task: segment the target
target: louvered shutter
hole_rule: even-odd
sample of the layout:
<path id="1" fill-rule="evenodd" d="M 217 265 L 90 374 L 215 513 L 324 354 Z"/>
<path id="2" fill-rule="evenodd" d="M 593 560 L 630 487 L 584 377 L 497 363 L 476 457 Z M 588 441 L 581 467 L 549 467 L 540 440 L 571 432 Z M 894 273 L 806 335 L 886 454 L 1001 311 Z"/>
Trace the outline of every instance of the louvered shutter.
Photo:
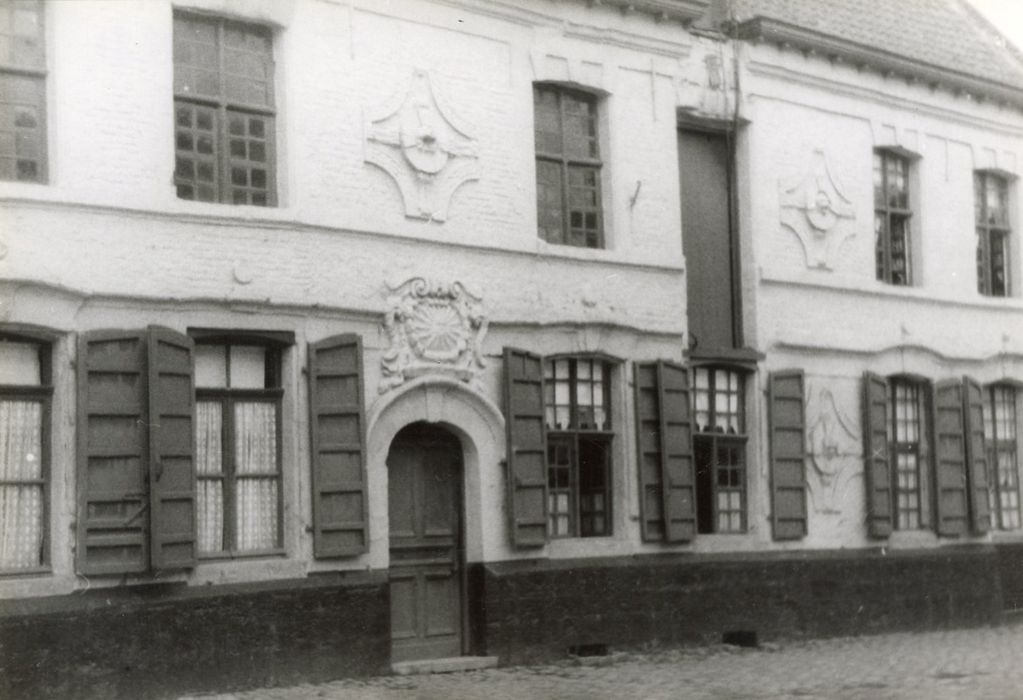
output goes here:
<path id="1" fill-rule="evenodd" d="M 635 363 L 634 368 L 634 385 L 636 410 L 639 492 L 641 521 L 641 536 L 644 541 L 661 541 L 665 539 L 663 500 L 663 474 L 660 417 L 659 371 L 657 363 Z"/>
<path id="2" fill-rule="evenodd" d="M 935 438 L 937 530 L 940 535 L 957 536 L 965 534 L 969 529 L 968 520 L 966 461 L 966 439 L 964 429 L 964 400 L 961 383 L 956 380 L 947 380 L 938 383 L 935 388 Z"/>
<path id="3" fill-rule="evenodd" d="M 310 419 L 311 432 L 314 556 L 318 558 L 354 556 L 368 551 L 368 517 L 366 480 L 365 425 L 361 337 L 352 333 L 331 337 L 309 345 Z"/>
<path id="4" fill-rule="evenodd" d="M 149 458 L 151 557 L 153 569 L 179 569 L 194 567 L 196 559 L 196 543 L 194 417 L 194 383 L 192 375 L 194 344 L 191 338 L 165 328 L 150 327 L 148 337 Z"/>
<path id="5" fill-rule="evenodd" d="M 882 377 L 867 371 L 863 381 L 863 412 L 864 468 L 866 489 L 867 527 L 869 536 L 880 538 L 889 536 L 893 528 L 893 507 L 887 424 L 887 381 Z"/>
<path id="6" fill-rule="evenodd" d="M 691 408 L 688 371 L 685 367 L 664 361 L 658 361 L 658 397 L 660 420 L 663 507 L 665 522 L 665 540 L 669 542 L 689 542 L 696 535 L 696 506 L 694 458 L 692 440 Z"/>
<path id="7" fill-rule="evenodd" d="M 773 537 L 777 540 L 799 539 L 807 535 L 808 529 L 805 469 L 805 425 L 804 376 L 802 370 L 772 372 L 769 381 L 769 413 L 772 519 Z"/>
<path id="8" fill-rule="evenodd" d="M 964 421 L 964 433 L 966 437 L 966 462 L 968 497 L 970 507 L 972 531 L 978 534 L 984 534 L 990 530 L 990 508 L 987 479 L 988 467 L 983 425 L 983 390 L 979 383 L 968 377 L 963 378 Z"/>
<path id="9" fill-rule="evenodd" d="M 513 546 L 522 548 L 543 546 L 547 540 L 547 492 L 546 431 L 544 415 L 544 372 L 542 356 L 510 348 L 504 348 L 505 377 L 505 411 L 507 442 L 507 488 L 510 538 Z"/>
<path id="10" fill-rule="evenodd" d="M 137 573 L 149 568 L 149 503 L 147 495 L 148 433 L 147 377 L 146 372 L 147 334 L 143 331 L 95 331 L 80 335 L 78 351 L 78 470 L 77 567 L 79 572 L 88 575 Z"/>

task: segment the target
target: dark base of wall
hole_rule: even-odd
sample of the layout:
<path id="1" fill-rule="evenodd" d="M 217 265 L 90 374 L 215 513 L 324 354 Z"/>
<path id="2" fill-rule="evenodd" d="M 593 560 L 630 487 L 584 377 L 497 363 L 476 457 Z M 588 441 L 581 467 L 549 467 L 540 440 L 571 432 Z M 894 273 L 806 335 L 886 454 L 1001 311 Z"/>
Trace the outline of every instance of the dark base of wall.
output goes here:
<path id="1" fill-rule="evenodd" d="M 998 556 L 998 566 L 1001 578 L 1003 603 L 1006 610 L 1023 611 L 1023 543 L 1016 544 L 1002 544 L 996 545 Z"/>
<path id="2" fill-rule="evenodd" d="M 125 589 L 93 590 L 86 594 L 4 603 L 0 610 L 0 697 L 11 700 L 23 698 L 169 698 L 181 693 L 295 684 L 390 672 L 389 607 L 386 576 L 382 574 L 353 580 L 338 577 L 197 589 L 158 585 Z"/>
<path id="3" fill-rule="evenodd" d="M 883 553 L 879 551 L 793 552 L 758 555 L 665 555 L 565 561 L 534 560 L 470 565 L 469 575 L 470 646 L 474 653 L 497 655 L 503 665 L 547 661 L 564 657 L 569 649 L 634 648 L 649 644 L 675 645 L 720 642 L 726 633 L 756 633 L 758 640 L 832 636 L 990 624 L 1001 621 L 1003 607 L 1023 607 L 1023 545 Z M 390 672 L 389 603 L 386 571 L 345 576 L 335 575 L 292 581 L 198 588 L 162 584 L 90 591 L 81 595 L 0 602 L 0 698 L 161 698 L 185 693 L 285 685 Z"/>
<path id="4" fill-rule="evenodd" d="M 725 632 L 754 631 L 760 640 L 851 635 L 891 631 L 991 624 L 1001 621 L 1001 595 L 997 557 L 991 548 L 964 548 L 882 554 L 878 551 L 802 553 L 760 557 L 654 556 L 599 561 L 551 562 L 505 562 L 484 565 L 486 652 L 500 657 L 502 664 L 530 663 L 564 656 L 569 648 L 605 644 L 613 650 L 655 643 L 670 645 L 721 642 Z"/>

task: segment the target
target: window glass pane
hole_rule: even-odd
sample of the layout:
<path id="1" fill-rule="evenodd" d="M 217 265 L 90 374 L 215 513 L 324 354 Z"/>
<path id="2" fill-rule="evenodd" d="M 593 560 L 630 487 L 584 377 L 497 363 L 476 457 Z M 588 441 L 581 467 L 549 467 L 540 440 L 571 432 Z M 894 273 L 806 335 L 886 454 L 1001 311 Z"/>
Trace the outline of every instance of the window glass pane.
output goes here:
<path id="1" fill-rule="evenodd" d="M 223 388 L 228 386 L 227 377 L 227 369 L 226 346 L 220 345 L 197 344 L 195 348 L 194 362 L 195 368 L 195 386 L 203 388 Z"/>
<path id="2" fill-rule="evenodd" d="M 39 350 L 39 346 L 35 344 L 0 341 L 0 384 L 15 385 L 38 385 L 42 383 Z"/>
<path id="3" fill-rule="evenodd" d="M 0 569 L 22 569 L 42 566 L 43 562 L 43 488 L 39 485 L 0 485 L 0 565 Z"/>
<path id="4" fill-rule="evenodd" d="M 564 235 L 563 231 L 564 223 L 563 211 L 562 170 L 561 165 L 555 162 L 537 160 L 537 215 L 538 235 L 543 239 L 552 243 L 563 243 Z"/>
<path id="5" fill-rule="evenodd" d="M 0 178 L 25 181 L 41 181 L 43 176 L 44 134 L 43 106 L 44 102 L 44 81 L 40 77 L 0 74 L 0 160 L 4 161 L 0 172 Z"/>
<path id="6" fill-rule="evenodd" d="M 22 0 L 18 2 L 4 2 L 0 4 L 0 62 L 22 67 L 41 68 L 45 66 L 45 58 L 43 34 L 43 3 L 39 0 Z"/>
<path id="7" fill-rule="evenodd" d="M 539 87 L 534 87 L 534 129 L 537 151 L 549 154 L 558 154 L 562 153 L 561 138 L 561 132 L 558 93 L 555 89 Z"/>
<path id="8" fill-rule="evenodd" d="M 242 550 L 252 550 L 278 547 L 277 448 L 276 404 L 265 402 L 235 402 L 234 421 L 235 440 L 234 449 L 236 481 L 236 521 L 237 549 Z"/>
<path id="9" fill-rule="evenodd" d="M 38 483 L 8 483 L 0 487 L 0 569 L 14 569 L 40 566 L 43 562 L 44 519 L 43 512 L 43 486 Z M 37 401 L 16 401 L 2 400 L 0 404 L 0 481 L 13 482 L 42 479 L 44 475 L 42 461 L 42 405 Z"/>
<path id="10" fill-rule="evenodd" d="M 218 552 L 224 549 L 224 526 L 223 479 L 210 476 L 223 476 L 223 423 L 222 404 L 218 401 L 196 401 L 196 431 L 197 513 L 197 545 L 200 552 Z"/>
<path id="11" fill-rule="evenodd" d="M 231 345 L 230 350 L 230 377 L 229 386 L 233 389 L 261 389 L 266 388 L 266 348 L 261 346 Z"/>

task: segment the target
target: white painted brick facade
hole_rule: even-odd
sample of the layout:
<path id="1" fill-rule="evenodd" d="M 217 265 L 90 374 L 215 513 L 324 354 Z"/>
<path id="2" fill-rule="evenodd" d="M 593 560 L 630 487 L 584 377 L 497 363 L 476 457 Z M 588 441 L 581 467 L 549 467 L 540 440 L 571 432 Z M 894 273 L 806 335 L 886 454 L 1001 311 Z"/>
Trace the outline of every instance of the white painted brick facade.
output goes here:
<path id="1" fill-rule="evenodd" d="M 289 577 L 340 565 L 311 560 L 306 344 L 340 331 L 363 334 L 370 412 L 383 400 L 377 395 L 386 287 L 419 275 L 462 283 L 481 294 L 492 326 L 486 343 L 485 396 L 501 405 L 501 348 L 509 344 L 543 353 L 600 351 L 626 360 L 614 377 L 617 404 L 623 407 L 615 444 L 615 535 L 606 539 L 553 542 L 546 555 L 570 557 L 681 550 L 706 551 L 865 546 L 861 449 L 852 438 L 831 513 L 817 509 L 825 487 L 811 479 L 810 537 L 784 546 L 770 541 L 764 371 L 749 381 L 749 534 L 700 536 L 691 546 L 640 545 L 630 361 L 683 358 L 686 304 L 676 143 L 676 108 L 696 106 L 721 119 L 733 116 L 731 94 L 702 88 L 704 58 L 710 50 L 724 56 L 729 87 L 733 46 L 690 34 L 677 22 L 580 2 L 504 2 L 191 0 L 117 3 L 84 0 L 47 5 L 49 184 L 0 183 L 0 322 L 36 323 L 69 332 L 55 356 L 52 540 L 54 575 L 0 582 L 0 596 L 38 595 L 115 582 L 83 582 L 73 574 L 75 463 L 74 333 L 92 329 L 160 325 L 293 330 L 297 343 L 285 360 L 284 476 L 285 559 L 203 564 L 188 578 L 192 584 Z M 1019 175 L 1023 130 L 1021 113 L 770 46 L 743 46 L 740 50 L 742 97 L 737 180 L 747 343 L 766 354 L 762 369 L 805 368 L 811 392 L 829 386 L 853 433 L 859 429 L 859 375 L 864 371 L 1023 380 L 1023 282 L 1017 232 L 1023 230 L 1017 185 L 1013 198 L 1012 299 L 986 299 L 976 295 L 971 170 L 992 165 Z M 177 200 L 173 188 L 172 7 L 203 10 L 271 24 L 275 31 L 278 208 L 262 209 Z M 455 190 L 444 223 L 407 218 L 392 177 L 365 161 L 365 113 L 394 95 L 417 68 L 427 71 L 477 137 L 480 178 Z M 585 250 L 549 245 L 537 238 L 531 83 L 542 78 L 571 81 L 600 92 L 606 250 Z M 889 144 L 916 151 L 914 233 L 920 240 L 913 288 L 891 288 L 874 280 L 871 151 Z M 801 242 L 780 223 L 779 181 L 803 171 L 812 152 L 821 149 L 854 209 L 854 234 L 836 253 L 832 270 L 808 269 Z M 470 559 L 492 561 L 521 556 L 506 544 L 502 466 L 481 463 L 469 539 Z M 386 568 L 386 467 L 370 462 L 372 551 L 339 566 Z"/>

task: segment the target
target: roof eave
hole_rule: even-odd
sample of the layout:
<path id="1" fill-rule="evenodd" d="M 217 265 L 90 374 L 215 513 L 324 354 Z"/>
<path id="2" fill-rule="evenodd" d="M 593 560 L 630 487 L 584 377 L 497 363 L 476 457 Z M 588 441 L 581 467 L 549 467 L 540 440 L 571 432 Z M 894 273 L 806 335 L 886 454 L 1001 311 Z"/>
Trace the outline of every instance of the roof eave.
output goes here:
<path id="1" fill-rule="evenodd" d="M 736 27 L 735 36 L 741 39 L 766 41 L 787 44 L 798 49 L 813 51 L 827 57 L 838 58 L 850 63 L 870 66 L 880 71 L 900 74 L 933 86 L 941 86 L 991 100 L 1023 107 L 1023 88 L 1016 87 L 943 68 L 878 49 L 769 18 L 758 17 L 739 23 Z"/>

